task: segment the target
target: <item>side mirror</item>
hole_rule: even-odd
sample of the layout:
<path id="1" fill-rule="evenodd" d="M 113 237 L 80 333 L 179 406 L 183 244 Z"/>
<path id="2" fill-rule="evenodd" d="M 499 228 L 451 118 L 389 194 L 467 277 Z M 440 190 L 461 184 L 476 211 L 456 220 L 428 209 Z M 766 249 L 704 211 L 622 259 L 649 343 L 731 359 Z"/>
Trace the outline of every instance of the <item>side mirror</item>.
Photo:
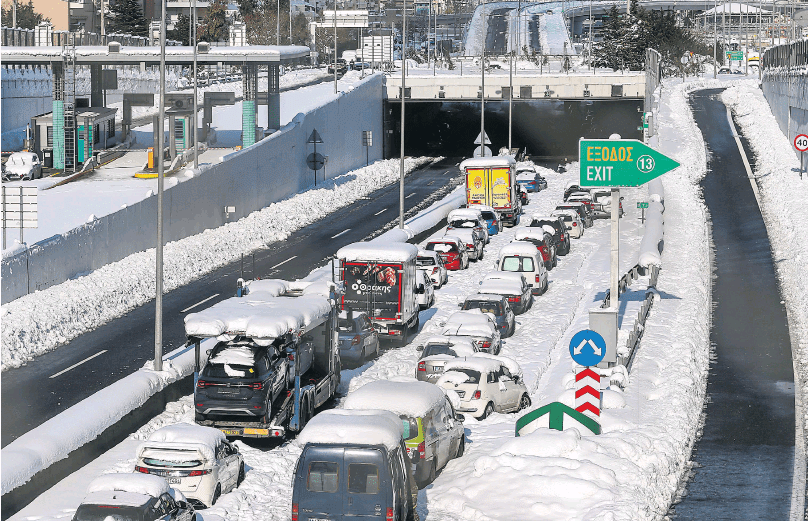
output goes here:
<path id="1" fill-rule="evenodd" d="M 457 304 L 459 308 L 462 308 L 464 306 L 464 302 L 460 302 Z"/>
<path id="2" fill-rule="evenodd" d="M 512 381 L 510 380 L 512 379 L 505 375 L 503 375 L 499 377 L 499 382 L 503 382 Z"/>
<path id="3" fill-rule="evenodd" d="M 419 352 L 424 350 L 424 345 L 417 345 L 416 348 L 417 352 L 418 350 Z"/>
<path id="4" fill-rule="evenodd" d="M 463 422 L 465 421 L 465 417 L 464 415 L 460 413 L 456 413 L 455 415 L 455 419 L 458 421 Z"/>
<path id="5" fill-rule="evenodd" d="M 423 294 L 425 291 L 425 286 L 422 284 L 421 283 L 418 287 L 418 292 L 419 294 Z"/>

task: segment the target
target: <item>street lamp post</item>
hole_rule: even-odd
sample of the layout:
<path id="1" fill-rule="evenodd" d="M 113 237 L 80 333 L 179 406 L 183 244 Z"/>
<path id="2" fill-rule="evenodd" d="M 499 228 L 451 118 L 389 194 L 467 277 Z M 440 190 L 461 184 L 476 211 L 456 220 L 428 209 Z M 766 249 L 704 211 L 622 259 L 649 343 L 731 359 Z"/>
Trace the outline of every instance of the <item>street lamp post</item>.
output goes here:
<path id="1" fill-rule="evenodd" d="M 481 117 L 480 148 L 480 157 L 486 157 L 485 151 L 486 143 L 484 125 L 485 117 L 484 113 L 485 109 L 485 30 L 486 26 L 485 7 L 484 3 L 481 12 L 482 19 L 481 42 L 481 58 L 480 62 L 481 68 Z"/>
<path id="2" fill-rule="evenodd" d="M 718 78 L 717 77 L 717 70 L 718 66 L 717 61 L 717 0 L 714 0 L 714 22 L 713 26 L 714 40 L 714 79 Z"/>
<path id="3" fill-rule="evenodd" d="M 405 108 L 406 86 L 406 0 L 403 0 L 402 19 L 402 43 L 401 66 L 401 91 L 400 95 L 401 101 L 400 113 L 401 121 L 400 144 L 400 184 L 399 205 L 400 209 L 399 220 L 399 228 L 404 229 L 404 183 L 405 169 L 404 160 L 405 154 L 404 150 L 405 140 Z"/>
<path id="4" fill-rule="evenodd" d="M 198 103 L 197 70 L 198 66 L 197 61 L 197 26 L 196 0 L 192 0 L 191 35 L 193 48 L 193 82 L 194 80 L 193 95 L 193 139 L 194 151 L 193 155 L 194 161 L 194 168 L 197 169 L 199 165 L 198 162 Z"/>
<path id="5" fill-rule="evenodd" d="M 276 45 L 279 45 L 279 41 L 280 21 L 280 0 L 277 0 L 276 17 Z"/>
<path id="6" fill-rule="evenodd" d="M 165 76 L 166 60 L 165 56 L 166 38 L 166 0 L 162 0 L 162 14 L 160 26 L 160 46 L 161 50 L 160 63 L 160 71 L 158 133 L 157 153 L 158 157 L 157 230 L 156 259 L 156 289 L 154 371 L 162 371 L 162 315 L 163 293 L 163 199 L 164 177 L 164 135 L 165 105 L 164 101 L 165 93 Z"/>
<path id="7" fill-rule="evenodd" d="M 334 11 L 333 15 L 334 35 L 334 60 L 333 58 L 334 66 L 334 93 L 337 94 L 338 92 L 337 77 L 337 17 L 337 2 L 338 1 L 334 0 Z"/>

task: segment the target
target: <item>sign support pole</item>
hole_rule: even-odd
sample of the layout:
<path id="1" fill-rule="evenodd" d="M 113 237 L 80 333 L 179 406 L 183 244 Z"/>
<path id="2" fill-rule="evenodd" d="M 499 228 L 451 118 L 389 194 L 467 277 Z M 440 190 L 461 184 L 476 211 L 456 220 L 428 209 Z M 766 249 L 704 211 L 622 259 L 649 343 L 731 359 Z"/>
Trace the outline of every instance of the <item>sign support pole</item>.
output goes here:
<path id="1" fill-rule="evenodd" d="M 618 311 L 619 292 L 618 288 L 619 272 L 619 220 L 620 190 L 616 187 L 612 187 L 611 192 L 611 234 L 610 257 L 610 308 Z"/>

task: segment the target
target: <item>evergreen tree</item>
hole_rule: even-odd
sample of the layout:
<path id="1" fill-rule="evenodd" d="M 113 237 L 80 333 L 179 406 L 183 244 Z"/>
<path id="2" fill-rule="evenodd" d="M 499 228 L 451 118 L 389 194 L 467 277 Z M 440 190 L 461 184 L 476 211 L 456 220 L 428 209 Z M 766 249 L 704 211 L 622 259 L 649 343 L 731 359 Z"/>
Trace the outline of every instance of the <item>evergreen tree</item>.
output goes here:
<path id="1" fill-rule="evenodd" d="M 118 0 L 110 9 L 111 20 L 107 21 L 107 32 L 111 33 L 132 35 L 144 37 L 148 35 L 148 24 L 143 14 L 142 9 L 138 0 Z"/>
<path id="2" fill-rule="evenodd" d="M 190 17 L 182 12 L 178 17 L 177 21 L 174 25 L 174 29 L 167 33 L 168 38 L 182 42 L 183 47 L 191 45 L 190 32 Z"/>
<path id="3" fill-rule="evenodd" d="M 199 31 L 200 41 L 215 42 L 224 41 L 229 38 L 229 22 L 226 15 L 227 9 L 227 4 L 226 0 L 212 0 L 209 6 L 207 16 L 204 23 Z"/>
<path id="4" fill-rule="evenodd" d="M 248 16 L 252 15 L 259 10 L 258 3 L 256 0 L 238 0 L 239 10 L 239 14 L 242 20 L 245 20 Z"/>
<path id="5" fill-rule="evenodd" d="M 28 4 L 22 3 L 17 4 L 16 24 L 16 28 L 33 29 L 40 23 L 44 21 L 50 21 L 50 18 L 45 18 L 42 14 L 35 11 L 33 3 L 33 0 L 29 0 Z M 9 4 L 8 8 L 2 6 L 2 25 L 5 27 L 12 27 L 13 23 L 13 6 Z"/>

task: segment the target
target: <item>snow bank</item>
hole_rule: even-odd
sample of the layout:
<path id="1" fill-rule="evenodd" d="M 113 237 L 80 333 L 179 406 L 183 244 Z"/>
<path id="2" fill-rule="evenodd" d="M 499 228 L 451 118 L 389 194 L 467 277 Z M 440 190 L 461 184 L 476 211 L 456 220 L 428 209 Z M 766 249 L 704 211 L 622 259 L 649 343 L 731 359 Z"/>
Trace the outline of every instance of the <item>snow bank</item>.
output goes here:
<path id="1" fill-rule="evenodd" d="M 16 367 L 144 304 L 154 298 L 155 275 L 154 250 L 150 249 L 105 266 L 85 276 L 22 297 L 2 306 L 2 370 Z M 167 292 L 184 285 L 252 251 L 283 240 L 295 231 L 399 179 L 399 159 L 380 161 L 324 182 L 317 186 L 255 212 L 240 220 L 166 245 L 164 249 L 164 284 Z M 431 158 L 406 159 L 405 165 L 407 173 L 428 162 Z"/>
<path id="2" fill-rule="evenodd" d="M 445 395 L 440 388 L 430 383 L 421 381 L 403 382 L 395 382 L 384 380 L 378 380 L 367 384 L 352 392 L 343 402 L 343 409 L 354 410 L 379 409 L 389 411 L 400 416 L 405 416 L 413 418 L 422 417 L 429 411 L 445 401 Z"/>
<path id="3" fill-rule="evenodd" d="M 808 296 L 808 278 L 804 277 L 808 269 L 808 210 L 804 202 L 808 199 L 808 183 L 799 177 L 799 156 L 789 141 L 782 133 L 762 93 L 753 82 L 725 90 L 721 98 L 731 109 L 743 135 L 747 138 L 755 157 L 755 176 L 760 196 L 759 202 L 771 245 L 781 289 L 788 311 L 789 330 L 792 338 L 798 405 L 802 404 L 803 431 L 808 433 Z"/>
<path id="4" fill-rule="evenodd" d="M 385 410 L 357 410 L 333 409 L 321 412 L 314 416 L 295 440 L 296 444 L 302 447 L 308 444 L 381 445 L 392 451 L 401 444 L 404 427 L 402 421 L 394 414 Z"/>
<path id="5" fill-rule="evenodd" d="M 192 373 L 195 366 L 195 355 L 193 347 L 178 349 L 164 356 L 163 371 L 157 372 L 150 369 L 152 363 L 96 393 L 18 438 L 2 449 L 0 461 L 2 486 L 2 495 L 27 482 L 36 473 L 65 458 L 74 450 L 93 440 L 127 414 L 141 406 L 152 396 L 174 382 Z M 205 350 L 203 346 L 201 364 L 205 363 Z"/>
<path id="6" fill-rule="evenodd" d="M 418 248 L 414 245 L 395 242 L 387 244 L 382 241 L 377 240 L 370 242 L 361 242 L 355 243 L 345 246 L 338 251 L 336 257 L 347 262 L 357 262 L 361 261 L 380 262 L 399 262 L 403 263 L 413 261 L 417 257 Z"/>

